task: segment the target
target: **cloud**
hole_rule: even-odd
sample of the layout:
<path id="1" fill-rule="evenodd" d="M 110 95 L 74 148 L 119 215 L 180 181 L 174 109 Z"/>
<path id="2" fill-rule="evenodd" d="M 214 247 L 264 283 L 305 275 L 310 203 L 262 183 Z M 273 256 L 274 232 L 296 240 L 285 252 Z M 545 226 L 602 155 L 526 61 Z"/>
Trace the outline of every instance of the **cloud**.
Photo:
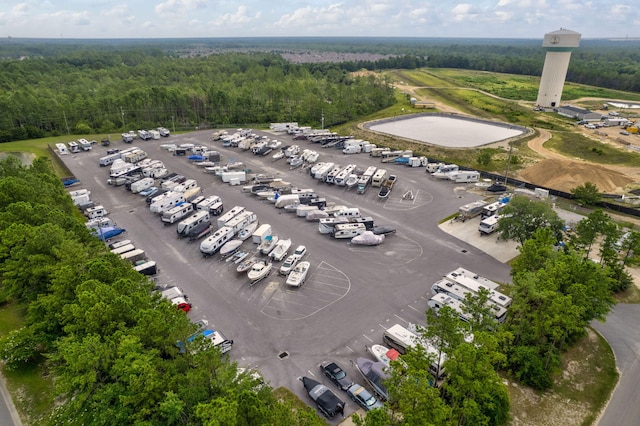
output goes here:
<path id="1" fill-rule="evenodd" d="M 262 15 L 261 12 L 256 12 L 255 16 L 248 16 L 248 7 L 242 5 L 233 13 L 229 13 L 222 15 L 220 19 L 225 25 L 229 25 L 234 26 L 241 24 L 246 24 L 260 19 Z"/>
<path id="2" fill-rule="evenodd" d="M 158 4 L 155 8 L 155 12 L 160 15 L 171 15 L 176 14 L 183 15 L 190 11 L 207 7 L 206 6 L 206 0 L 168 0 Z"/>
<path id="3" fill-rule="evenodd" d="M 11 10 L 12 14 L 16 15 L 17 16 L 21 16 L 28 15 L 33 9 L 30 4 L 26 3 L 19 3 L 14 6 Z"/>
<path id="4" fill-rule="evenodd" d="M 457 4 L 451 11 L 454 22 L 459 22 L 468 21 L 476 17 L 477 14 L 473 5 L 466 3 Z"/>
<path id="5" fill-rule="evenodd" d="M 106 17 L 121 18 L 127 17 L 130 14 L 128 5 L 124 4 L 115 5 L 110 9 L 105 10 L 101 11 L 101 15 Z"/>

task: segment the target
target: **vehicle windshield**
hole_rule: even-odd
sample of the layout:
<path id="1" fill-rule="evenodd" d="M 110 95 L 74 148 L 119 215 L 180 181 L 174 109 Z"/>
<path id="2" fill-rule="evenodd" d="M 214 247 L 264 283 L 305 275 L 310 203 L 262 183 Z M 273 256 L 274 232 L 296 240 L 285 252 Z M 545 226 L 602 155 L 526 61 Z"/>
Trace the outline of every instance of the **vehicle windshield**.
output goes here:
<path id="1" fill-rule="evenodd" d="M 341 379 L 345 377 L 346 375 L 345 371 L 341 370 L 337 371 L 334 371 L 334 372 L 336 379 Z"/>
<path id="2" fill-rule="evenodd" d="M 376 398 L 374 396 L 370 396 L 369 398 L 365 400 L 365 404 L 368 406 L 371 406 L 375 404 L 376 402 Z"/>

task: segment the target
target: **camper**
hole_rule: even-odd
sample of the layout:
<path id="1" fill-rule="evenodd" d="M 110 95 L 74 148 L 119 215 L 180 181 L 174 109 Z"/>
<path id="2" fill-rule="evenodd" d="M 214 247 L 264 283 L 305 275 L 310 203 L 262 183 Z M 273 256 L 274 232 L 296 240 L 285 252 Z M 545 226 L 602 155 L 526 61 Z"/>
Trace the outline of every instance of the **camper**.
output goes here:
<path id="1" fill-rule="evenodd" d="M 296 211 L 296 215 L 299 217 L 305 217 L 307 216 L 309 212 L 319 210 L 317 206 L 313 206 L 305 204 L 302 204 L 297 206 Z"/>
<path id="2" fill-rule="evenodd" d="M 129 242 L 128 244 L 120 245 L 117 246 L 112 249 L 111 250 L 112 253 L 117 255 L 121 255 L 127 252 L 135 250 L 135 246 Z M 130 240 L 126 240 L 124 241 L 128 241 Z"/>
<path id="3" fill-rule="evenodd" d="M 458 220 L 465 221 L 468 219 L 475 217 L 481 214 L 484 208 L 488 203 L 482 200 L 473 202 L 464 205 L 459 208 L 459 213 L 457 217 Z"/>
<path id="4" fill-rule="evenodd" d="M 478 228 L 481 235 L 487 235 L 492 233 L 497 230 L 498 226 L 498 222 L 500 217 L 499 215 L 494 215 L 481 220 L 480 224 Z"/>
<path id="5" fill-rule="evenodd" d="M 59 154 L 62 155 L 67 155 L 69 152 L 65 143 L 56 143 L 56 148 Z"/>
<path id="6" fill-rule="evenodd" d="M 130 262 L 133 263 L 137 261 L 145 259 L 145 251 L 140 249 L 136 249 L 122 254 L 120 256 L 122 259 Z"/>
<path id="7" fill-rule="evenodd" d="M 217 222 L 216 223 L 218 228 L 220 228 L 224 227 L 227 222 L 237 215 L 245 211 L 247 209 L 244 207 L 240 206 L 236 206 L 223 215 L 217 218 Z"/>
<path id="8" fill-rule="evenodd" d="M 120 159 L 120 154 L 118 153 L 114 153 L 116 154 L 111 154 L 100 158 L 99 161 L 99 166 L 102 167 L 108 166 L 115 162 L 116 160 Z"/>
<path id="9" fill-rule="evenodd" d="M 144 261 L 139 261 L 134 264 L 134 270 L 144 275 L 148 276 L 157 274 L 157 266 L 155 261 L 146 260 Z"/>
<path id="10" fill-rule="evenodd" d="M 182 183 L 174 187 L 173 190 L 178 192 L 182 192 L 184 193 L 189 190 L 198 187 L 197 182 L 196 180 L 192 179 L 187 179 Z"/>
<path id="11" fill-rule="evenodd" d="M 226 172 L 222 172 L 220 175 L 223 183 L 237 184 L 246 183 L 247 180 L 245 171 L 230 171 Z"/>
<path id="12" fill-rule="evenodd" d="M 131 244 L 131 240 L 126 239 L 120 241 L 114 242 L 108 245 L 108 248 L 111 250 L 127 245 Z"/>
<path id="13" fill-rule="evenodd" d="M 482 211 L 481 216 L 482 219 L 499 214 L 506 204 L 500 201 L 495 202 L 487 205 L 483 207 Z"/>
<path id="14" fill-rule="evenodd" d="M 480 177 L 480 173 L 476 171 L 460 171 L 453 173 L 449 174 L 448 178 L 452 181 L 458 183 L 474 183 L 479 181 Z"/>
<path id="15" fill-rule="evenodd" d="M 78 141 L 78 142 L 80 146 L 83 151 L 87 151 L 92 150 L 92 143 L 85 139 L 81 138 Z"/>
<path id="16" fill-rule="evenodd" d="M 216 195 L 212 195 L 205 198 L 196 205 L 196 209 L 198 210 L 202 210 L 211 211 L 211 207 L 215 205 L 217 203 L 221 202 L 221 198 Z"/>
<path id="17" fill-rule="evenodd" d="M 213 216 L 217 216 L 221 215 L 224 209 L 223 203 L 221 201 L 214 204 L 214 205 L 210 207 L 210 211 Z"/>
<path id="18" fill-rule="evenodd" d="M 191 200 L 189 200 L 194 206 L 194 210 L 197 210 L 197 205 L 205 199 L 206 197 L 202 195 L 201 195 Z"/>
<path id="19" fill-rule="evenodd" d="M 387 170 L 385 169 L 377 169 L 373 176 L 371 180 L 371 185 L 374 187 L 381 187 L 384 181 L 386 180 L 387 176 Z"/>
<path id="20" fill-rule="evenodd" d="M 266 224 L 261 224 L 252 235 L 252 239 L 253 243 L 257 244 L 261 244 L 265 240 L 267 236 L 271 236 L 272 231 L 271 226 L 272 225 Z"/>
<path id="21" fill-rule="evenodd" d="M 80 148 L 77 142 L 73 141 L 72 141 L 68 143 L 70 153 L 78 153 L 80 152 Z"/>
<path id="22" fill-rule="evenodd" d="M 336 224 L 331 235 L 333 237 L 337 239 L 352 238 L 356 236 L 360 235 L 366 231 L 365 225 L 361 223 L 344 223 L 342 224 Z"/>
<path id="23" fill-rule="evenodd" d="M 193 205 L 184 201 L 183 203 L 176 206 L 164 212 L 163 213 L 161 219 L 165 225 L 169 225 L 177 222 L 184 218 L 193 212 Z"/>
<path id="24" fill-rule="evenodd" d="M 257 215 L 253 212 L 245 211 L 240 213 L 227 222 L 223 226 L 231 228 L 234 232 L 235 235 L 248 225 L 257 221 Z"/>
<path id="25" fill-rule="evenodd" d="M 195 213 L 179 223 L 176 231 L 179 237 L 183 237 L 187 236 L 190 231 L 199 225 L 203 223 L 210 225 L 210 213 L 204 210 L 200 210 Z"/>
<path id="26" fill-rule="evenodd" d="M 154 182 L 154 178 L 147 177 L 132 183 L 130 188 L 132 193 L 136 194 L 140 192 L 153 186 Z"/>
<path id="27" fill-rule="evenodd" d="M 361 216 L 360 211 L 358 208 L 347 208 L 341 210 L 334 213 L 333 216 L 337 218 L 339 217 L 350 218 L 354 218 L 359 217 Z"/>
<path id="28" fill-rule="evenodd" d="M 150 205 L 150 211 L 154 213 L 161 214 L 170 209 L 176 206 L 180 203 L 185 202 L 184 196 L 182 193 L 178 193 L 170 191 L 158 197 L 156 197 Z"/>
<path id="29" fill-rule="evenodd" d="M 99 206 L 91 207 L 85 210 L 85 215 L 90 219 L 102 218 L 108 214 L 107 210 L 101 205 L 97 205 Z"/>
<path id="30" fill-rule="evenodd" d="M 193 200 L 194 200 L 199 197 L 199 196 L 202 192 L 201 188 L 196 186 L 185 191 L 184 194 L 185 200 L 192 203 L 193 205 Z"/>
<path id="31" fill-rule="evenodd" d="M 210 256 L 216 253 L 223 245 L 234 237 L 234 233 L 232 229 L 224 226 L 219 229 L 212 235 L 207 238 L 201 243 L 200 248 L 201 253 L 205 256 Z"/>

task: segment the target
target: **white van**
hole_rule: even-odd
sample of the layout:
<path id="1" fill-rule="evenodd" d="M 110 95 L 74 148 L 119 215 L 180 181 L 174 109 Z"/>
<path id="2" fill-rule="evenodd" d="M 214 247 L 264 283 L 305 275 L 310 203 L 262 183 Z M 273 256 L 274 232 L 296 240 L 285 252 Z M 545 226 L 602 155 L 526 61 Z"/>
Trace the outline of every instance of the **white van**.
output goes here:
<path id="1" fill-rule="evenodd" d="M 360 235 L 366 231 L 365 225 L 361 223 L 346 223 L 342 224 L 336 224 L 331 235 L 333 237 L 337 239 L 350 238 Z"/>
<path id="2" fill-rule="evenodd" d="M 358 208 L 346 208 L 334 213 L 334 217 L 352 218 L 356 218 L 361 216 L 360 212 Z"/>
<path id="3" fill-rule="evenodd" d="M 210 216 L 209 212 L 204 210 L 200 210 L 195 213 L 179 223 L 177 227 L 177 233 L 179 237 L 183 237 L 187 236 L 190 231 L 199 225 L 203 223 L 210 223 Z"/>
<path id="4" fill-rule="evenodd" d="M 165 225 L 169 225 L 174 223 L 182 219 L 193 212 L 193 204 L 185 202 L 164 212 L 161 218 Z"/>

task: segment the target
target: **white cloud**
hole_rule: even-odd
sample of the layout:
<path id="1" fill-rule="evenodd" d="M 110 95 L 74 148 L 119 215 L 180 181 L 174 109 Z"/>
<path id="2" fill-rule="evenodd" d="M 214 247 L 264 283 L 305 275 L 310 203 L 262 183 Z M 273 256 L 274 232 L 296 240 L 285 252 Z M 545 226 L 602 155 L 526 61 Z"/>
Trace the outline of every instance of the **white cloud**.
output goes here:
<path id="1" fill-rule="evenodd" d="M 206 0 L 168 0 L 158 4 L 155 8 L 155 12 L 161 15 L 176 14 L 183 15 L 190 11 L 206 7 Z"/>
<path id="2" fill-rule="evenodd" d="M 262 13 L 258 12 L 253 16 L 248 16 L 248 7 L 242 5 L 233 13 L 229 13 L 222 15 L 221 20 L 225 25 L 229 25 L 234 26 L 242 24 L 246 24 L 260 19 Z"/>
<path id="3" fill-rule="evenodd" d="M 128 16 L 129 14 L 129 9 L 128 5 L 124 4 L 119 4 L 121 5 L 115 5 L 110 9 L 105 10 L 101 11 L 101 15 L 103 16 L 117 18 L 123 18 Z"/>

